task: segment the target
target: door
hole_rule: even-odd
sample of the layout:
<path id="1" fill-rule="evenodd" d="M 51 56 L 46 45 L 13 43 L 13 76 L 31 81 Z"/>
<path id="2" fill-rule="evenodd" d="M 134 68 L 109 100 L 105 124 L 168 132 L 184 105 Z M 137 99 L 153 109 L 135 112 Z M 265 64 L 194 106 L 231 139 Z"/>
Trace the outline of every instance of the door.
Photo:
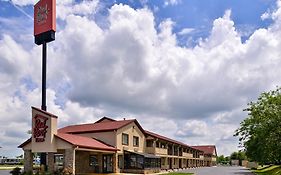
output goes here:
<path id="1" fill-rule="evenodd" d="M 182 168 L 182 159 L 179 159 L 179 168 Z"/>
<path id="2" fill-rule="evenodd" d="M 168 158 L 169 160 L 169 169 L 172 169 L 172 158 Z"/>
<path id="3" fill-rule="evenodd" d="M 103 172 L 106 173 L 112 173 L 113 171 L 113 156 L 111 155 L 103 155 Z"/>

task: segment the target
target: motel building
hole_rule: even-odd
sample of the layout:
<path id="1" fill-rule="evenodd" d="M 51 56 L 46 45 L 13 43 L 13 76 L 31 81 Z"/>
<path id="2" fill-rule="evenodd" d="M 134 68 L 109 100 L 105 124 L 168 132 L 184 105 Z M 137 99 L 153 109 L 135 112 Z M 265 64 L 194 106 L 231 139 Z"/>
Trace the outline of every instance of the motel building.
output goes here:
<path id="1" fill-rule="evenodd" d="M 57 127 L 57 116 L 34 107 L 32 107 L 32 137 L 24 142 L 18 147 L 23 149 L 24 153 L 24 171 L 28 172 L 32 171 L 34 153 L 47 153 L 47 167 L 49 172 L 53 172 L 61 168 L 73 174 L 102 173 L 155 173 L 162 170 L 179 169 L 194 167 L 211 166 L 215 165 L 215 161 L 216 151 L 210 152 L 211 148 L 215 150 L 215 146 L 211 146 L 193 147 L 186 144 L 143 129 L 136 119 L 130 120 L 115 120 L 110 118 L 104 117 L 94 123 L 74 125 L 67 126 L 59 129 Z M 207 147 L 212 147 L 209 149 L 203 149 Z"/>

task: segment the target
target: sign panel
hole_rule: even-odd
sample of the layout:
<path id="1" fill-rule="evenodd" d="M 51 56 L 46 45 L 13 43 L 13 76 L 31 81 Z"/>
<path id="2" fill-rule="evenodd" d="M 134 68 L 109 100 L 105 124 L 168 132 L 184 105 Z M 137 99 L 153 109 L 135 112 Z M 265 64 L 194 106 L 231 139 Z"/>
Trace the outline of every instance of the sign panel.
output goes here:
<path id="1" fill-rule="evenodd" d="M 36 4 L 34 6 L 34 36 L 35 36 L 48 31 L 56 31 L 56 1 L 54 0 L 41 0 Z"/>
<path id="2" fill-rule="evenodd" d="M 35 142 L 44 142 L 45 140 L 48 127 L 47 124 L 48 118 L 39 114 L 35 114 L 37 115 L 34 118 L 35 122 L 33 130 L 33 137 L 35 138 Z"/>
<path id="3" fill-rule="evenodd" d="M 34 107 L 32 107 L 32 152 L 56 152 L 55 134 L 57 134 L 57 116 L 54 115 Z"/>

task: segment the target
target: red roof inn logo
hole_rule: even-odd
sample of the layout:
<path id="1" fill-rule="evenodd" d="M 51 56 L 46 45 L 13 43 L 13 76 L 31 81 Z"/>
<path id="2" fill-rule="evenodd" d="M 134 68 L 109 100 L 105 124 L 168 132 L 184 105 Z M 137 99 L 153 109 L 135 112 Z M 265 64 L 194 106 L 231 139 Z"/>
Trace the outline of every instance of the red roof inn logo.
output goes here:
<path id="1" fill-rule="evenodd" d="M 38 114 L 35 117 L 35 125 L 33 129 L 33 137 L 35 138 L 35 142 L 44 142 L 45 140 L 46 135 L 48 126 L 47 127 L 46 123 L 48 119 L 47 117 L 42 116 Z"/>
<path id="2" fill-rule="evenodd" d="M 54 0 L 40 0 L 34 7 L 34 34 L 35 36 L 41 34 L 45 32 L 52 31 L 56 32 L 56 7 L 55 9 L 56 1 Z"/>
<path id="3" fill-rule="evenodd" d="M 35 10 L 37 10 L 36 13 L 36 19 L 35 19 L 37 24 L 40 25 L 44 24 L 45 23 L 46 23 L 48 16 L 48 12 L 51 10 L 47 8 L 49 7 L 48 6 L 46 3 L 45 6 L 40 6 Z"/>

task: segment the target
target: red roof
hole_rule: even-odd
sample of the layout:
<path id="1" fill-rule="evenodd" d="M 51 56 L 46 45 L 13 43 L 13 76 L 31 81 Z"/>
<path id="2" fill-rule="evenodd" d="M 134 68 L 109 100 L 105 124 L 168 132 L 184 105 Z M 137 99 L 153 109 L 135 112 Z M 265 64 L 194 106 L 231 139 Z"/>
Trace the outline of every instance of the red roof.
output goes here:
<path id="1" fill-rule="evenodd" d="M 213 155 L 214 151 L 216 155 L 217 154 L 215 145 L 202 145 L 200 146 L 192 146 L 193 148 L 198 149 L 204 151 L 204 154 L 209 154 Z"/>
<path id="2" fill-rule="evenodd" d="M 67 126 L 58 130 L 58 132 L 63 133 L 87 133 L 92 132 L 109 131 L 116 130 L 125 126 L 131 123 L 137 121 L 135 120 L 122 120 L 118 121 L 110 121 L 98 123 L 83 124 L 77 125 L 73 125 Z"/>
<path id="3" fill-rule="evenodd" d="M 31 142 L 31 138 L 28 139 L 20 145 L 19 144 L 18 148 L 22 148 L 26 145 Z"/>
<path id="4" fill-rule="evenodd" d="M 193 148 L 192 147 L 184 143 L 177 141 L 161 135 L 155 133 L 145 130 L 145 132 L 146 134 L 151 136 L 154 137 L 158 138 L 162 140 L 170 142 L 184 146 L 189 148 Z M 201 150 L 194 148 L 193 149 L 199 150 L 197 151 L 201 151 Z"/>
<path id="5" fill-rule="evenodd" d="M 186 146 L 189 146 L 185 144 L 175 140 L 169 138 L 155 133 L 145 130 L 145 132 L 146 134 L 151 136 L 154 137 L 167 141 L 178 144 Z"/>
<path id="6" fill-rule="evenodd" d="M 101 150 L 116 151 L 117 151 L 117 149 L 111 146 L 105 144 L 97 140 L 92 138 L 75 135 L 62 133 L 59 133 L 55 135 L 57 136 L 57 137 L 75 146 L 81 147 L 84 148 L 88 148 Z"/>

